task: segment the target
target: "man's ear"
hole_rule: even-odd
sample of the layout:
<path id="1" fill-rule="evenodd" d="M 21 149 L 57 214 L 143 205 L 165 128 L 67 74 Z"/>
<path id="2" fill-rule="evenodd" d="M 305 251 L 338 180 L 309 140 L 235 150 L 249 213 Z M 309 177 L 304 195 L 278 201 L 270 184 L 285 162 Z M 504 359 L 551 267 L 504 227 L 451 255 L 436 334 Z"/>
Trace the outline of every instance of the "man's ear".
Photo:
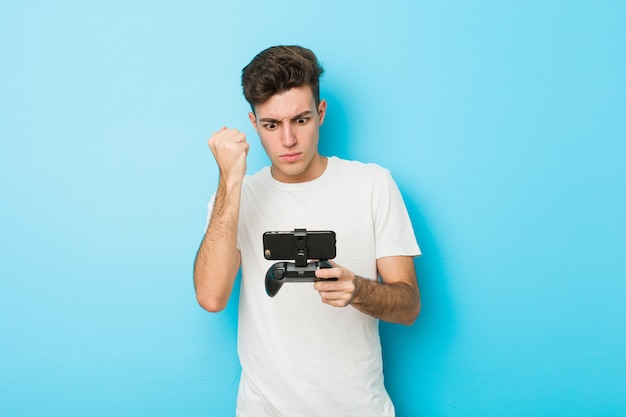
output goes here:
<path id="1" fill-rule="evenodd" d="M 321 126 L 323 124 L 326 112 L 327 104 L 326 100 L 324 99 L 322 99 L 319 104 L 318 106 L 319 124 Z"/>
<path id="2" fill-rule="evenodd" d="M 252 111 L 248 114 L 250 122 L 252 123 L 253 127 L 258 134 L 258 130 L 256 120 L 256 116 L 254 112 Z"/>

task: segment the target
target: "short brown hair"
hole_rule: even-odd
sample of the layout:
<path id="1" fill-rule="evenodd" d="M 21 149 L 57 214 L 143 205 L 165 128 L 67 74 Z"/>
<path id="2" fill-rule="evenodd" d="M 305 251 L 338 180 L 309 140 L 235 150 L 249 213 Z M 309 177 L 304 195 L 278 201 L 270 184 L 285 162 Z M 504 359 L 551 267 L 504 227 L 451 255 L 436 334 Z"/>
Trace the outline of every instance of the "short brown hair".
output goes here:
<path id="1" fill-rule="evenodd" d="M 324 71 L 316 56 L 311 50 L 298 46 L 275 46 L 264 50 L 254 57 L 250 63 L 242 69 L 242 85 L 245 98 L 254 110 L 254 106 L 264 103 L 274 95 L 283 93 L 293 88 L 307 85 L 311 87 L 316 106 L 320 103 L 319 80 Z"/>

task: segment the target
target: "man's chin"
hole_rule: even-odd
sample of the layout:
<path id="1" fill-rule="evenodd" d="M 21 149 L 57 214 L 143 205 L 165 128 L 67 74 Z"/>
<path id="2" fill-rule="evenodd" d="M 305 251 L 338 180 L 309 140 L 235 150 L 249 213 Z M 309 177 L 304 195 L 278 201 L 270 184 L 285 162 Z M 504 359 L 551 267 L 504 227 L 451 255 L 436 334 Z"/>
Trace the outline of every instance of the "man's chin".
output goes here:
<path id="1" fill-rule="evenodd" d="M 291 183 L 302 182 L 307 181 L 305 171 L 302 167 L 302 163 L 295 163 L 291 164 L 274 164 L 272 167 L 272 176 L 277 180 L 281 182 Z"/>

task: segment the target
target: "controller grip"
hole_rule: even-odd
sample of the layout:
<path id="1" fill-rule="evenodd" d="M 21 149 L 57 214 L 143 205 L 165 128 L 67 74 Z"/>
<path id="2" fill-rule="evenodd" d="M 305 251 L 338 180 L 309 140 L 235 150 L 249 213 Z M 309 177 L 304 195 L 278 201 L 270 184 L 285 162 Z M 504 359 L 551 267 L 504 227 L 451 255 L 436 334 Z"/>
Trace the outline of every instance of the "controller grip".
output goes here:
<path id="1" fill-rule="evenodd" d="M 286 262 L 277 262 L 269 268 L 266 274 L 265 281 L 265 286 L 266 292 L 268 296 L 273 297 L 278 293 L 284 282 L 285 274 L 287 267 Z"/>

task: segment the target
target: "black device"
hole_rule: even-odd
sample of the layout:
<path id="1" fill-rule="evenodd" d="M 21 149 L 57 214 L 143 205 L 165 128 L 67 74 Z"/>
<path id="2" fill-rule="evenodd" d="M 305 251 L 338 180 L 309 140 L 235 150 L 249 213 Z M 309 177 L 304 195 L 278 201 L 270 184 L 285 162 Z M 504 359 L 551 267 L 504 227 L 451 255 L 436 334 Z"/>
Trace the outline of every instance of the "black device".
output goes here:
<path id="1" fill-rule="evenodd" d="M 336 257 L 336 234 L 332 231 L 308 231 L 304 229 L 296 229 L 290 232 L 266 232 L 263 236 L 264 257 L 269 260 L 283 260 L 272 265 L 266 273 L 265 284 L 267 294 L 271 297 L 275 296 L 285 282 L 311 282 L 323 280 L 315 276 L 315 271 L 320 268 L 329 268 L 333 266 L 327 261 Z M 311 258 L 318 261 L 308 262 Z M 328 280 L 336 280 L 335 277 Z"/>
<path id="2" fill-rule="evenodd" d="M 294 260 L 298 266 L 304 266 L 309 259 L 325 260 L 332 259 L 336 256 L 336 234 L 332 231 L 308 231 L 305 229 L 295 229 L 294 231 L 284 232 L 276 231 L 263 233 L 263 237 L 264 255 L 267 260 Z"/>

